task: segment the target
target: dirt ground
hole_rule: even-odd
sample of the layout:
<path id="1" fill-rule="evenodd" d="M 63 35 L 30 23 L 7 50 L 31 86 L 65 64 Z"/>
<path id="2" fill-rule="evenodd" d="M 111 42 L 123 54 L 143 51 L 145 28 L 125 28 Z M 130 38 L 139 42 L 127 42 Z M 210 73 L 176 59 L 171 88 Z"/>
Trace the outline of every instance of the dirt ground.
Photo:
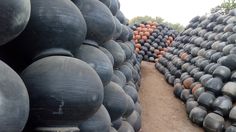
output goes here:
<path id="1" fill-rule="evenodd" d="M 154 63 L 142 62 L 142 78 L 140 92 L 140 99 L 142 107 L 142 132 L 203 132 L 203 130 L 199 127 L 191 123 L 185 111 L 185 106 L 181 101 L 174 97 L 173 92 L 173 87 L 167 84 L 165 80 L 164 81 L 164 76 L 160 73 L 154 68 Z"/>

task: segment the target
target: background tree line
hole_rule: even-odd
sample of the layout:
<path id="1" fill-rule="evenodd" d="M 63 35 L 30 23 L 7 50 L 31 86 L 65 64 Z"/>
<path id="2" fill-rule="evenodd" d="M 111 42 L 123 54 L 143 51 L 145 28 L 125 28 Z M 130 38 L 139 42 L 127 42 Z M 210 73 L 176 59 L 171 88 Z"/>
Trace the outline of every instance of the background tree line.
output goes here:
<path id="1" fill-rule="evenodd" d="M 136 23 L 138 24 L 142 22 L 143 21 L 154 21 L 160 24 L 164 24 L 178 31 L 178 32 L 182 32 L 184 30 L 184 26 L 179 23 L 174 23 L 166 22 L 163 18 L 159 17 L 155 17 L 155 18 L 148 16 L 138 16 L 136 17 L 135 17 L 129 21 L 130 25 L 132 25 Z M 211 13 L 217 13 L 226 14 L 231 10 L 236 8 L 236 0 L 224 0 L 223 3 L 215 7 L 210 10 Z"/>

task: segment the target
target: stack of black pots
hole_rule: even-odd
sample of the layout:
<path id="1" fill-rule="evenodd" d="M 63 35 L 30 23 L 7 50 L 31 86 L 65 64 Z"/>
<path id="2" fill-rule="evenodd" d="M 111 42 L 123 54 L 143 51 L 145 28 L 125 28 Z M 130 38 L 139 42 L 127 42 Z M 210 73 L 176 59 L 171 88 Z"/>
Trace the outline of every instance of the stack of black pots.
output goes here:
<path id="1" fill-rule="evenodd" d="M 0 114 L 1 132 L 19 132 L 23 131 L 28 132 L 35 131 L 52 132 L 56 131 L 105 132 L 138 132 L 141 128 L 141 109 L 138 94 L 140 83 L 140 63 L 137 59 L 135 52 L 135 45 L 133 41 L 133 32 L 128 26 L 127 20 L 120 10 L 120 4 L 118 0 L 55 0 L 51 1 L 45 0 L 11 0 L 11 2 L 4 0 L 0 2 L 0 6 L 3 11 L 0 15 L 0 34 L 0 59 L 5 62 L 0 62 L 0 72 L 2 75 L 0 79 Z"/>
<path id="2" fill-rule="evenodd" d="M 136 48 L 136 52 L 138 55 L 138 57 L 145 61 L 154 62 L 158 60 L 158 58 L 162 57 L 165 52 L 167 51 L 167 47 L 172 46 L 172 43 L 175 38 L 178 34 L 178 32 L 167 26 L 163 24 L 158 24 L 154 22 L 143 22 L 140 24 L 135 24 L 132 26 L 131 27 L 134 31 L 134 40 Z"/>
<path id="3" fill-rule="evenodd" d="M 231 10 L 228 15 L 213 14 L 208 17 L 204 16 L 200 17 L 198 16 L 192 19 L 186 28 L 175 40 L 173 47 L 169 47 L 167 52 L 155 65 L 158 70 L 165 75 L 167 82 L 174 86 L 174 95 L 185 102 L 187 112 L 191 121 L 196 124 L 203 127 L 205 131 L 212 132 L 218 132 L 223 131 L 232 132 L 236 132 L 236 106 L 232 105 L 235 103 L 236 95 L 236 84 L 235 80 L 236 74 L 235 75 L 236 65 L 236 10 Z"/>

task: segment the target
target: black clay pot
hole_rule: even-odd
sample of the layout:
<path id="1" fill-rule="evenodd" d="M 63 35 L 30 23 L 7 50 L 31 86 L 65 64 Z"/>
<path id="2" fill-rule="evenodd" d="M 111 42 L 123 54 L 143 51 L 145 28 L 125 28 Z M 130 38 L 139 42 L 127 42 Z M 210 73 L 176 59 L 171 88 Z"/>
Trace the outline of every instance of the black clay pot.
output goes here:
<path id="1" fill-rule="evenodd" d="M 111 80 L 113 73 L 113 66 L 107 55 L 99 49 L 97 43 L 92 41 L 86 40 L 83 44 L 76 52 L 75 57 L 84 61 L 90 65 L 97 73 L 102 81 L 102 82 L 104 86 L 108 84 Z"/>
<path id="2" fill-rule="evenodd" d="M 230 98 L 226 96 L 221 96 L 217 98 L 216 98 L 212 105 L 214 112 L 222 116 L 228 116 L 229 112 L 232 107 L 232 102 Z"/>
<path id="3" fill-rule="evenodd" d="M 220 66 L 216 68 L 213 73 L 213 77 L 217 77 L 221 78 L 224 82 L 228 81 L 229 77 L 230 79 L 231 74 L 231 70 L 228 68 L 224 66 Z"/>
<path id="4" fill-rule="evenodd" d="M 123 27 L 122 26 L 122 25 L 119 20 L 115 17 L 113 17 L 116 27 L 114 32 L 113 35 L 113 39 L 115 40 L 119 38 L 122 32 Z"/>
<path id="5" fill-rule="evenodd" d="M 137 111 L 133 111 L 133 112 L 130 116 L 126 118 L 127 122 L 129 122 L 132 127 L 133 127 L 135 132 L 138 132 L 141 128 L 141 117 Z"/>
<path id="6" fill-rule="evenodd" d="M 203 124 L 203 128 L 204 126 L 205 131 L 210 132 L 214 132 L 212 131 L 216 132 L 220 132 L 224 130 L 224 118 L 221 116 L 217 114 L 213 113 L 209 113 L 205 118 Z"/>
<path id="7" fill-rule="evenodd" d="M 198 102 L 196 101 L 187 101 L 186 104 L 186 110 L 187 114 L 190 114 L 191 110 L 198 106 Z"/>
<path id="8" fill-rule="evenodd" d="M 235 132 L 236 131 L 236 127 L 234 126 L 230 126 L 226 128 L 225 132 Z"/>
<path id="9" fill-rule="evenodd" d="M 127 65 L 123 65 L 119 67 L 119 70 L 124 74 L 126 78 L 126 82 L 130 81 L 132 78 L 132 71 Z"/>
<path id="10" fill-rule="evenodd" d="M 119 42 L 119 44 L 125 53 L 126 57 L 126 60 L 128 60 L 132 57 L 133 53 L 131 49 L 127 44 Z"/>
<path id="11" fill-rule="evenodd" d="M 118 132 L 135 132 L 132 126 L 131 127 L 131 123 L 130 125 L 127 121 L 122 121 L 122 125 L 121 126 L 118 130 Z"/>
<path id="12" fill-rule="evenodd" d="M 110 6 L 109 7 L 109 8 L 113 15 L 116 15 L 118 10 L 118 0 L 110 0 L 111 2 Z"/>
<path id="13" fill-rule="evenodd" d="M 223 53 L 221 52 L 217 52 L 213 54 L 210 59 L 212 63 L 213 62 L 217 62 L 219 58 L 220 59 L 223 55 Z"/>
<path id="14" fill-rule="evenodd" d="M 128 41 L 129 37 L 129 30 L 127 26 L 123 25 L 122 26 L 122 32 L 120 36 L 118 36 L 120 37 L 116 39 L 119 40 L 123 42 L 124 42 Z"/>
<path id="15" fill-rule="evenodd" d="M 190 95 L 190 90 L 188 89 L 183 89 L 180 96 L 180 99 L 185 102 L 187 101 Z"/>
<path id="16" fill-rule="evenodd" d="M 125 24 L 125 17 L 123 13 L 119 10 L 118 9 L 116 16 L 118 20 L 119 20 L 121 24 Z"/>
<path id="17" fill-rule="evenodd" d="M 235 54 L 231 54 L 225 57 L 227 58 L 224 58 L 224 61 L 223 59 L 221 63 L 224 67 L 225 66 L 231 69 L 232 71 L 236 69 L 236 64 L 235 66 L 236 60 L 236 55 Z"/>
<path id="18" fill-rule="evenodd" d="M 134 102 L 130 96 L 126 94 L 127 100 L 127 108 L 124 114 L 123 115 L 124 118 L 127 118 L 128 117 L 133 113 L 135 104 L 134 103 Z"/>
<path id="19" fill-rule="evenodd" d="M 136 110 L 139 114 L 140 116 L 142 112 L 142 108 L 140 104 L 140 103 L 136 102 L 135 105 L 135 112 Z"/>
<path id="20" fill-rule="evenodd" d="M 117 132 L 117 130 L 115 128 L 111 127 L 110 128 L 110 132 Z"/>
<path id="21" fill-rule="evenodd" d="M 194 77 L 193 75 L 194 80 L 198 81 L 205 73 L 203 72 L 198 72 L 194 73 Z"/>
<path id="22" fill-rule="evenodd" d="M 106 108 L 108 111 L 112 121 L 116 120 L 122 116 L 126 111 L 128 106 L 126 94 L 121 87 L 117 84 L 113 82 L 111 82 L 106 86 L 104 88 L 104 97 L 103 104 Z"/>
<path id="23" fill-rule="evenodd" d="M 99 1 L 95 0 L 72 0 L 72 1 L 81 11 L 83 15 L 86 22 L 87 28 L 87 34 L 86 38 L 97 42 L 100 44 L 112 39 L 114 31 L 115 31 L 115 24 L 112 13 L 110 12 L 109 8 Z"/>
<path id="24" fill-rule="evenodd" d="M 116 83 L 117 84 L 121 87 L 124 87 L 126 82 L 126 79 L 124 75 L 123 74 L 123 73 L 119 75 L 123 75 L 121 76 L 125 78 L 124 82 L 123 79 L 124 78 L 119 78 L 119 76 L 114 73 L 112 76 L 112 77 L 111 81 Z M 120 74 L 120 71 L 119 72 Z"/>
<path id="25" fill-rule="evenodd" d="M 236 71 L 233 71 L 231 76 L 230 80 L 234 82 L 236 81 Z"/>
<path id="26" fill-rule="evenodd" d="M 96 132 L 101 131 L 106 132 L 110 132 L 111 120 L 108 112 L 104 106 L 102 105 L 94 115 L 85 121 L 80 124 L 79 126 L 80 132 Z"/>
<path id="27" fill-rule="evenodd" d="M 112 121 L 112 127 L 113 127 L 117 130 L 121 127 L 123 118 L 121 117 L 116 120 Z"/>
<path id="28" fill-rule="evenodd" d="M 219 95 L 221 94 L 221 89 L 222 89 L 224 84 L 223 83 L 221 79 L 219 78 L 213 78 L 209 79 L 206 83 L 207 84 L 202 84 L 204 85 L 206 90 L 209 91 L 213 92 L 214 94 L 218 96 Z"/>
<path id="29" fill-rule="evenodd" d="M 201 94 L 197 100 L 199 104 L 200 105 L 208 109 L 210 108 L 215 99 L 215 97 L 212 93 L 206 92 L 205 92 Z"/>
<path id="30" fill-rule="evenodd" d="M 232 98 L 231 99 L 235 100 L 236 98 L 236 83 L 234 82 L 227 82 L 224 86 L 222 90 L 222 92 L 223 94 L 228 96 Z"/>
<path id="31" fill-rule="evenodd" d="M 103 47 L 109 51 L 112 55 L 114 59 L 114 67 L 118 67 L 122 65 L 122 64 L 125 60 L 125 55 L 126 57 L 125 53 L 121 47 L 118 43 L 112 40 L 111 40 L 107 42 L 102 45 Z"/>
<path id="32" fill-rule="evenodd" d="M 195 99 L 197 100 L 201 94 L 205 92 L 205 88 L 203 87 L 198 88 L 197 90 L 195 90 L 193 94 Z"/>
<path id="33" fill-rule="evenodd" d="M 136 89 L 134 89 L 136 88 L 130 85 L 125 85 L 123 88 L 123 89 L 126 93 L 127 94 L 133 99 L 134 103 L 136 103 L 138 99 L 138 94 Z"/>
<path id="34" fill-rule="evenodd" d="M 173 92 L 175 96 L 176 97 L 180 98 L 181 96 L 182 91 L 184 90 L 183 86 L 179 83 L 180 84 L 176 84 L 174 87 L 174 91 Z"/>
<path id="35" fill-rule="evenodd" d="M 208 74 L 203 75 L 200 79 L 199 78 L 200 82 L 204 85 L 202 86 L 205 86 L 206 82 L 212 78 L 212 75 Z"/>
<path id="36" fill-rule="evenodd" d="M 102 52 L 103 50 L 103 54 L 104 52 L 108 57 L 112 64 L 113 67 L 114 63 L 114 59 L 111 53 L 106 49 L 100 46 L 99 47 L 99 48 Z"/>
<path id="37" fill-rule="evenodd" d="M 0 112 L 2 116 L 0 119 L 1 127 L 0 126 L 0 131 L 7 132 L 14 132 L 22 131 L 27 121 L 29 113 L 29 98 L 26 87 L 22 80 L 16 72 L 14 71 L 7 65 L 1 61 L 0 62 L 0 72 L 2 76 L 1 75 L 0 82 L 1 87 L 0 90 L 0 100 L 1 108 Z"/>
<path id="38" fill-rule="evenodd" d="M 0 5 L 0 9 L 2 10 L 2 14 L 0 16 L 0 22 L 1 26 L 0 33 L 0 45 L 2 45 L 8 42 L 18 36 L 25 28 L 29 20 L 30 16 L 31 7 L 30 4 L 30 0 L 13 0 L 9 1 L 7 0 L 3 0 Z"/>
<path id="39" fill-rule="evenodd" d="M 102 103 L 104 95 L 104 91 L 102 83 L 99 77 L 95 71 L 86 63 L 80 60 L 74 58 L 68 57 L 56 56 L 52 56 L 41 59 L 33 63 L 29 66 L 22 72 L 21 76 L 25 83 L 27 87 L 30 97 L 30 123 L 34 123 L 31 125 L 44 126 L 68 126 L 78 126 L 79 123 L 89 118 L 98 110 Z"/>
<path id="40" fill-rule="evenodd" d="M 216 63 L 211 63 L 204 68 L 204 72 L 208 73 L 209 69 Z"/>
<path id="41" fill-rule="evenodd" d="M 228 44 L 230 45 L 226 45 L 223 49 L 223 54 L 226 55 L 230 54 L 230 51 L 234 46 L 235 48 L 234 44 Z"/>
<path id="42" fill-rule="evenodd" d="M 18 69 L 19 66 L 21 71 L 34 60 L 53 55 L 59 55 L 72 56 L 76 49 L 81 45 L 85 38 L 87 30 L 85 21 L 80 11 L 71 1 L 65 0 L 59 0 L 53 1 L 41 0 L 39 1 L 35 0 L 31 0 L 31 14 L 30 19 L 26 28 L 15 40 L 10 42 L 6 47 L 2 47 L 1 52 L 6 52 L 6 54 L 2 55 L 5 61 L 15 68 Z M 18 3 L 23 2 L 24 1 L 18 1 Z M 22 8 L 28 8 L 26 6 Z M 23 16 L 26 14 L 20 14 Z M 17 20 L 20 19 L 21 15 Z"/>
<path id="43" fill-rule="evenodd" d="M 236 107 L 235 106 L 230 110 L 229 117 L 232 122 L 235 122 L 236 120 Z"/>
<path id="44" fill-rule="evenodd" d="M 207 112 L 204 108 L 200 107 L 196 107 L 192 109 L 189 115 L 189 117 L 193 123 L 195 123 L 200 126 L 204 125 L 203 124 L 204 119 L 207 114 Z"/>
<path id="45" fill-rule="evenodd" d="M 106 5 L 108 7 L 110 7 L 111 3 L 111 0 L 98 0 L 100 1 Z"/>

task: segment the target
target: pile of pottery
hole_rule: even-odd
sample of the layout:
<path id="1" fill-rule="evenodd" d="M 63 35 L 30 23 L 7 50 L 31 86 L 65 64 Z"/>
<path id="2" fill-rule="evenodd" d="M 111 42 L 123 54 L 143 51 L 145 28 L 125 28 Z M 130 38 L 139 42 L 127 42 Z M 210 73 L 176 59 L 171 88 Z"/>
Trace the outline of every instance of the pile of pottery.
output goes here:
<path id="1" fill-rule="evenodd" d="M 158 24 L 154 22 L 143 22 L 140 24 L 135 24 L 132 26 L 131 27 L 134 31 L 134 40 L 136 49 L 135 50 L 138 55 L 139 58 L 146 61 L 154 62 L 159 58 L 168 50 L 167 47 L 172 46 L 172 43 L 177 35 L 178 35 L 178 32 L 167 26 L 162 24 Z"/>
<path id="2" fill-rule="evenodd" d="M 140 65 L 135 53 L 135 46 L 133 40 L 133 32 L 127 25 L 127 20 L 120 10 L 120 4 L 118 0 L 55 0 L 51 1 L 47 0 L 2 0 L 0 4 L 2 11 L 0 14 L 0 60 L 0 71 L 1 75 L 0 80 L 0 114 L 1 132 L 41 131 L 46 132 L 63 131 L 98 132 L 138 132 L 141 128 L 141 109 L 138 94 L 140 83 Z"/>
<path id="3" fill-rule="evenodd" d="M 159 59 L 155 66 L 160 72 L 164 74 L 168 83 L 174 86 L 174 95 L 185 102 L 187 112 L 191 121 L 203 127 L 205 131 L 214 132 L 224 131 L 231 132 L 236 132 L 236 106 L 234 106 L 236 95 L 236 46 L 235 48 L 236 40 L 236 10 L 231 10 L 228 15 L 213 14 L 208 17 L 204 16 L 200 17 L 198 16 L 193 18 L 190 23 L 186 28 L 175 40 L 172 47 L 168 47 L 168 52 L 165 53 L 163 57 Z"/>

